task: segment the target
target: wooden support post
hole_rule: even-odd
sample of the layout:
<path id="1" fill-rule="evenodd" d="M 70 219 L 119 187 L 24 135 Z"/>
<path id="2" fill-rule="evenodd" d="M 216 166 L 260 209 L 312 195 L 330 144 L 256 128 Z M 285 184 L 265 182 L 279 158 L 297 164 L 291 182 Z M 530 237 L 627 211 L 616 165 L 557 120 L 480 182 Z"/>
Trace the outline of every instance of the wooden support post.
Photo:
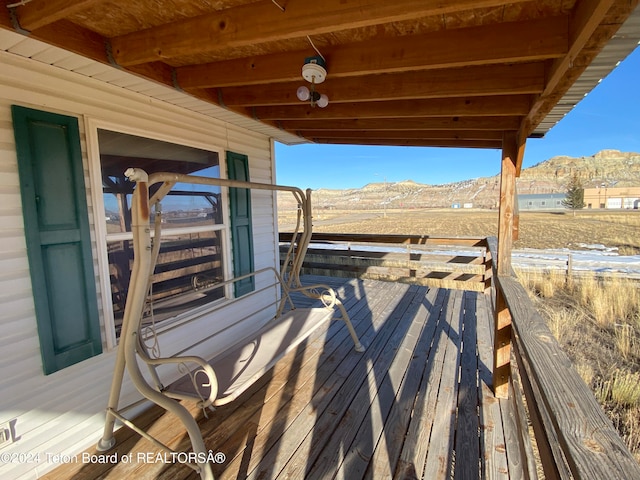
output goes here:
<path id="1" fill-rule="evenodd" d="M 511 256 L 512 248 L 515 207 L 516 165 L 518 153 L 518 148 L 515 132 L 505 132 L 503 136 L 500 194 L 499 214 L 497 266 L 498 275 L 511 275 Z"/>
<path id="2" fill-rule="evenodd" d="M 510 357 L 511 355 L 511 336 L 512 332 L 511 321 L 511 316 L 506 304 L 502 291 L 498 285 L 496 289 L 496 296 L 495 319 L 494 342 L 493 388 L 495 396 L 499 398 L 508 398 L 508 388 L 511 371 Z"/>
<path id="3" fill-rule="evenodd" d="M 503 137 L 499 216 L 497 266 L 498 279 L 496 293 L 494 349 L 493 382 L 494 395 L 500 398 L 508 398 L 508 385 L 510 374 L 511 333 L 511 317 L 499 285 L 499 279 L 501 275 L 508 276 L 512 275 L 511 257 L 515 223 L 515 214 L 517 210 L 516 199 L 516 184 L 517 166 L 522 160 L 524 145 L 519 145 L 516 132 L 504 132 Z"/>

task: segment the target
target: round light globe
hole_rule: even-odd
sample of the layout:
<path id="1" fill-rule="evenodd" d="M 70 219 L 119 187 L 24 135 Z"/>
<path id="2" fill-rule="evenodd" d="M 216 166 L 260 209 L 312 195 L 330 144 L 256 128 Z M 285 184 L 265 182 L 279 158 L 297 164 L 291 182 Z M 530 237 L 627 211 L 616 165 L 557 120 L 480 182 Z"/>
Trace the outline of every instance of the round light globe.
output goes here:
<path id="1" fill-rule="evenodd" d="M 317 102 L 317 104 L 320 108 L 324 108 L 328 105 L 329 101 L 328 97 L 326 94 L 322 94 Z"/>
<path id="2" fill-rule="evenodd" d="M 300 86 L 297 90 L 296 94 L 298 99 L 302 101 L 306 101 L 309 100 L 310 96 L 310 90 L 305 86 Z"/>

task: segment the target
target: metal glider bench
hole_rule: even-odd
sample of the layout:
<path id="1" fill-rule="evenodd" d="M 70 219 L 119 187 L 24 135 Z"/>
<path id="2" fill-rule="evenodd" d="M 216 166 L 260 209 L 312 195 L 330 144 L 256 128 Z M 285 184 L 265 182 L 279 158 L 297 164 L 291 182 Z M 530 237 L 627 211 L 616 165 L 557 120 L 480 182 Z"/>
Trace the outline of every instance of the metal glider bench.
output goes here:
<path id="1" fill-rule="evenodd" d="M 123 407 L 119 406 L 125 368 L 136 389 L 145 397 L 176 416 L 184 425 L 191 441 L 194 462 L 187 464 L 207 480 L 214 478 L 202 436 L 194 417 L 179 401 L 192 400 L 203 409 L 226 404 L 234 400 L 283 357 L 334 316 L 336 309 L 347 327 L 358 352 L 364 351 L 345 309 L 333 289 L 325 285 L 302 286 L 300 279 L 300 270 L 312 235 L 310 191 L 303 192 L 299 188 L 169 173 L 148 174 L 140 169 L 129 168 L 125 175 L 137 184 L 132 199 L 132 225 L 134 258 L 108 404 L 103 436 L 97 446 L 99 451 L 108 451 L 115 446 L 114 430 L 116 419 L 168 452 L 172 450 L 130 421 L 124 413 L 143 403 L 144 399 Z M 266 268 L 244 276 L 231 279 L 205 288 L 219 288 L 251 276 L 270 275 L 275 279 L 268 288 L 259 288 L 259 292 L 273 290 L 275 316 L 271 320 L 256 326 L 253 332 L 238 339 L 233 344 L 210 360 L 191 353 L 206 342 L 214 341 L 220 331 L 198 338 L 192 345 L 166 357 L 161 356 L 157 347 L 160 333 L 142 324 L 153 275 L 160 249 L 161 217 L 160 203 L 176 183 L 184 183 L 291 192 L 299 204 L 295 233 L 280 272 L 273 268 Z M 323 308 L 295 308 L 290 295 L 295 291 L 322 302 Z M 205 318 L 215 319 L 218 312 L 210 309 L 196 315 L 197 320 Z M 153 205 L 155 209 L 153 242 L 150 211 Z M 156 192 L 149 198 L 149 187 L 160 184 Z M 144 376 L 140 364 L 148 366 L 149 374 Z M 172 379 L 166 386 L 161 379 L 163 375 Z M 189 322 L 185 319 L 176 329 Z"/>

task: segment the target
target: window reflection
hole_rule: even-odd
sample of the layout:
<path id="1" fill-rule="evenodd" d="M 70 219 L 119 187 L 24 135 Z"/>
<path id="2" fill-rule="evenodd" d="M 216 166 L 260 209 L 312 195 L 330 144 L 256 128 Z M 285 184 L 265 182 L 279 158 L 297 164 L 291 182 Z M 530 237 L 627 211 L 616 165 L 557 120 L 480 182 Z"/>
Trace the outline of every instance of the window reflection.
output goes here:
<path id="1" fill-rule="evenodd" d="M 160 252 L 152 280 L 145 321 L 162 321 L 199 306 L 224 297 L 224 289 L 212 285 L 223 280 L 223 239 L 226 229 L 224 221 L 220 186 L 177 184 L 162 202 L 162 227 Z M 108 253 L 114 317 L 117 333 L 119 337 L 133 261 L 131 225 L 131 199 L 135 183 L 127 181 L 124 173 L 128 167 L 141 168 L 150 174 L 156 172 L 172 172 L 220 178 L 220 167 L 218 153 L 136 136 L 99 129 L 98 133 L 101 164 Z M 152 208 L 151 222 L 155 222 L 155 213 Z"/>

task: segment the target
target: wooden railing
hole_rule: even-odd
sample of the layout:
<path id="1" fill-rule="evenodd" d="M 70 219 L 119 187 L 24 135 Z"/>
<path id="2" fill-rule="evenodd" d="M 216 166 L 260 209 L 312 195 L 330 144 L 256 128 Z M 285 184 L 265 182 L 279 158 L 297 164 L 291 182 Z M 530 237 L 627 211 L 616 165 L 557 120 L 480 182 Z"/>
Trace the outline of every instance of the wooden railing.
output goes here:
<path id="1" fill-rule="evenodd" d="M 327 275 L 337 277 L 352 277 L 373 279 L 453 289 L 484 291 L 490 288 L 492 272 L 488 246 L 485 239 L 434 237 L 411 235 L 314 234 L 303 263 L 302 274 Z M 291 234 L 281 232 L 279 241 L 283 243 L 282 250 L 286 249 L 291 241 Z"/>
<path id="2" fill-rule="evenodd" d="M 508 391 L 508 412 L 503 420 L 512 427 L 507 449 L 515 452 L 521 462 L 514 465 L 512 476 L 533 479 L 538 478 L 533 443 L 537 446 L 537 455 L 546 479 L 598 479 L 617 480 L 640 479 L 640 468 L 590 390 L 579 375 L 514 275 L 498 276 L 493 260 L 497 258 L 497 240 L 491 237 L 483 239 L 388 235 L 350 235 L 314 234 L 302 272 L 338 276 L 357 276 L 415 283 L 445 288 L 461 288 L 467 290 L 483 290 L 492 296 L 495 323 L 494 340 L 494 390 L 503 382 Z M 291 235 L 280 234 L 280 242 L 291 241 Z M 469 266 L 486 269 L 468 271 Z"/>

